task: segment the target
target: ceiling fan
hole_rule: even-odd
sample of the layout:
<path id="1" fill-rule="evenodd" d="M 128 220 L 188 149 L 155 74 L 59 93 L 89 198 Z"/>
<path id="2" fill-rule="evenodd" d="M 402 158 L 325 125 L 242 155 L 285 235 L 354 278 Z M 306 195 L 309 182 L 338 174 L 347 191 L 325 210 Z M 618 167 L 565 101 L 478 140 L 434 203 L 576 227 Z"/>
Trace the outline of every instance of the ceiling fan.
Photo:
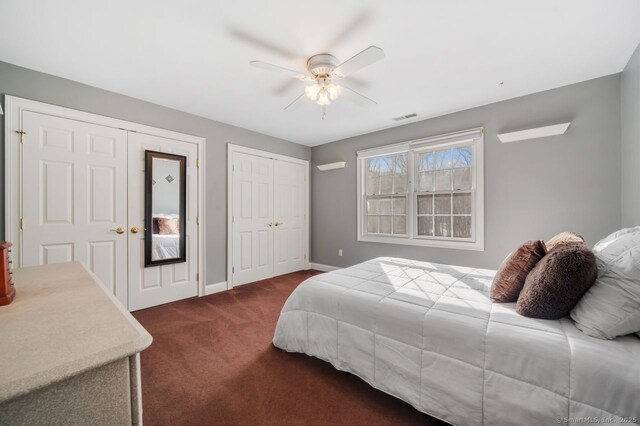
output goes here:
<path id="1" fill-rule="evenodd" d="M 368 106 L 377 104 L 375 101 L 342 84 L 337 84 L 340 80 L 349 75 L 384 58 L 384 51 L 376 46 L 370 46 L 342 63 L 333 55 L 324 53 L 315 55 L 307 59 L 307 68 L 308 74 L 260 61 L 250 61 L 252 66 L 280 73 L 301 81 L 310 83 L 303 92 L 283 109 L 288 110 L 300 104 L 304 98 L 314 101 L 323 108 L 323 120 L 326 115 L 326 106 L 338 98 L 341 94 L 345 93 L 349 99 L 362 106 Z"/>

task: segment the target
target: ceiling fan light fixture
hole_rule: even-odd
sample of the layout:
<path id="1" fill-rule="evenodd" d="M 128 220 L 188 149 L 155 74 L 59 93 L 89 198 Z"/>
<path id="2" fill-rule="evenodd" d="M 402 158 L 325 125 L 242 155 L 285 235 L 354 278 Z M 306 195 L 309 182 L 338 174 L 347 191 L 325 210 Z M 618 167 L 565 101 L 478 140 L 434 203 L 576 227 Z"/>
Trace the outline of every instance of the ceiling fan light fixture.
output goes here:
<path id="1" fill-rule="evenodd" d="M 305 87 L 305 95 L 306 95 L 308 99 L 315 101 L 318 97 L 318 95 L 321 90 L 321 86 L 316 83 L 313 84 L 313 85 Z"/>
<path id="2" fill-rule="evenodd" d="M 320 91 L 318 95 L 318 97 L 317 104 L 323 106 L 329 105 L 332 102 L 329 98 L 329 93 L 326 88 L 323 87 Z"/>
<path id="3" fill-rule="evenodd" d="M 341 87 L 335 84 L 331 83 L 325 87 L 328 92 L 331 100 L 336 100 L 340 94 L 341 92 Z"/>

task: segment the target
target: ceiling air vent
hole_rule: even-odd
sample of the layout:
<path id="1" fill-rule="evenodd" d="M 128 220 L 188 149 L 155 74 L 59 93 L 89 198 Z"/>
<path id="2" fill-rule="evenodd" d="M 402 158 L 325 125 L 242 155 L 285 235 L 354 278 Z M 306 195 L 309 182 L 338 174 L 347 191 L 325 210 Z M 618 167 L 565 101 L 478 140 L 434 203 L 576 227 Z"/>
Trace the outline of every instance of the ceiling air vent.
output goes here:
<path id="1" fill-rule="evenodd" d="M 412 118 L 417 117 L 417 115 L 416 113 L 412 113 L 410 114 L 398 117 L 393 118 L 394 121 L 400 121 Z"/>

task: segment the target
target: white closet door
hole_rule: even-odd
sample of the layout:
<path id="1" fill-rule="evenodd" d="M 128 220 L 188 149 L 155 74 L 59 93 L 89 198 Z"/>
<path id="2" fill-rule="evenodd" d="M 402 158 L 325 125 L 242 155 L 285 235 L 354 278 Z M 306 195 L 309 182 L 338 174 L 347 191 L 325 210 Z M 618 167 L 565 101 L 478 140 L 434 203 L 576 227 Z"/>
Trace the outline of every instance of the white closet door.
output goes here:
<path id="1" fill-rule="evenodd" d="M 233 284 L 238 285 L 273 277 L 273 160 L 266 158 L 242 153 L 233 152 L 233 191 L 232 195 L 233 215 L 232 222 L 233 272 Z"/>
<path id="2" fill-rule="evenodd" d="M 306 167 L 301 164 L 278 160 L 274 160 L 274 219 L 275 223 L 274 232 L 274 275 L 280 275 L 305 269 L 305 229 L 306 225 L 305 208 L 305 193 L 306 181 L 305 177 Z"/>
<path id="3" fill-rule="evenodd" d="M 23 112 L 23 128 L 26 133 L 22 154 L 22 210 L 24 219 L 22 237 L 22 266 L 40 265 L 71 261 L 79 261 L 95 273 L 100 280 L 123 304 L 127 306 L 126 233 L 116 233 L 116 228 L 126 229 L 127 223 L 127 136 L 126 131 L 32 112 Z"/>
<path id="4" fill-rule="evenodd" d="M 128 218 L 129 270 L 128 280 L 129 286 L 129 311 L 137 310 L 190 297 L 197 296 L 198 290 L 197 274 L 198 270 L 198 227 L 197 223 L 198 199 L 197 145 L 160 137 L 131 132 L 128 136 L 129 164 Z M 186 262 L 155 266 L 144 267 L 144 250 L 145 232 L 131 233 L 131 227 L 145 228 L 145 213 L 144 209 L 145 193 L 145 150 L 150 150 L 187 156 L 186 233 Z"/>

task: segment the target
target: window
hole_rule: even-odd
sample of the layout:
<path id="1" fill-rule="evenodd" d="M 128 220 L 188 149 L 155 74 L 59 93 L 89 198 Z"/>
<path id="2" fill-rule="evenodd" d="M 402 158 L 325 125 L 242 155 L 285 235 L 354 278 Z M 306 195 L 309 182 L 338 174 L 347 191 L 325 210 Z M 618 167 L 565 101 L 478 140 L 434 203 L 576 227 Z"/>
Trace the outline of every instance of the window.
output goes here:
<path id="1" fill-rule="evenodd" d="M 483 233 L 483 171 L 482 128 L 358 152 L 358 239 L 362 241 L 386 242 L 391 243 L 480 250 L 484 250 Z"/>

